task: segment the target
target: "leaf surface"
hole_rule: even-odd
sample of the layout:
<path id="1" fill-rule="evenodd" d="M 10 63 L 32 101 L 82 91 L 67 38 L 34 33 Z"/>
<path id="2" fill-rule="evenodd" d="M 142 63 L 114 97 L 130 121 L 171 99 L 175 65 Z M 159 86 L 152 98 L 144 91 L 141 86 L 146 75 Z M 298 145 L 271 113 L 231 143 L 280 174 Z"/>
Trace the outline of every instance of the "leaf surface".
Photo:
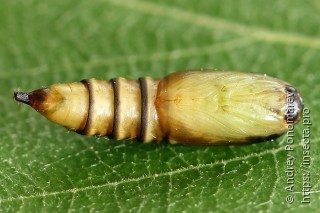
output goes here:
<path id="1" fill-rule="evenodd" d="M 0 210 L 6 212 L 138 212 L 209 212 L 315 212 L 320 208 L 319 177 L 320 150 L 318 144 L 320 140 L 319 126 L 320 84 L 319 68 L 320 54 L 319 2 L 314 0 L 255 1 L 251 0 L 181 1 L 133 1 L 129 0 L 57 1 L 23 0 L 9 1 L 1 0 L 0 5 L 0 108 L 2 125 L 0 131 Z M 16 104 L 12 99 L 12 91 L 19 89 L 28 91 L 55 83 L 68 83 L 86 78 L 107 79 L 120 76 L 136 80 L 142 76 L 160 78 L 173 71 L 200 68 L 213 69 L 251 71 L 268 74 L 291 83 L 300 90 L 310 114 L 312 124 L 310 138 L 311 165 L 302 170 L 304 129 L 309 128 L 301 122 L 295 128 L 293 151 L 285 151 L 289 136 L 285 135 L 275 141 L 243 146 L 198 147 L 194 146 L 159 144 L 143 144 L 131 140 L 116 141 L 105 138 L 85 137 L 67 131 L 51 123 L 27 106 Z M 311 187 L 310 204 L 302 204 L 303 176 L 308 171 L 311 177 Z M 294 193 L 288 192 L 288 166 L 287 161 L 290 156 L 294 156 Z M 294 197 L 294 202 L 289 205 L 285 198 L 290 195 Z"/>

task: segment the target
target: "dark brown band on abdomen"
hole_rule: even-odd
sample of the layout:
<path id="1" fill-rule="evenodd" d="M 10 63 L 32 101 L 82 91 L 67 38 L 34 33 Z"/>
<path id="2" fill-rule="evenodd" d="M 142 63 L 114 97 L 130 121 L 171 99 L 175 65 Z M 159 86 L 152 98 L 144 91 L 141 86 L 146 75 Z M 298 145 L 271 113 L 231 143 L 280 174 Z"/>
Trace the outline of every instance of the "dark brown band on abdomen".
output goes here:
<path id="1" fill-rule="evenodd" d="M 146 128 L 148 117 L 147 118 L 148 112 L 147 113 L 148 107 L 148 96 L 147 85 L 147 81 L 144 79 L 146 78 L 139 78 L 140 87 L 141 91 L 141 123 L 140 132 L 140 136 L 139 136 L 141 141 L 145 141 L 146 137 Z"/>
<path id="2" fill-rule="evenodd" d="M 114 78 L 110 80 L 112 84 L 114 93 L 114 115 L 113 126 L 112 133 L 111 137 L 114 139 L 118 139 L 119 135 L 118 133 L 119 117 L 119 106 L 120 102 L 119 91 L 119 83 L 118 78 Z"/>
<path id="3" fill-rule="evenodd" d="M 77 133 L 85 135 L 87 135 L 91 127 L 92 119 L 92 110 L 94 102 L 92 94 L 92 87 L 90 81 L 91 80 L 86 79 L 84 80 L 82 80 L 81 83 L 87 88 L 88 92 L 89 99 L 88 110 L 87 118 L 86 123 L 83 129 L 84 130 L 77 131 Z"/>

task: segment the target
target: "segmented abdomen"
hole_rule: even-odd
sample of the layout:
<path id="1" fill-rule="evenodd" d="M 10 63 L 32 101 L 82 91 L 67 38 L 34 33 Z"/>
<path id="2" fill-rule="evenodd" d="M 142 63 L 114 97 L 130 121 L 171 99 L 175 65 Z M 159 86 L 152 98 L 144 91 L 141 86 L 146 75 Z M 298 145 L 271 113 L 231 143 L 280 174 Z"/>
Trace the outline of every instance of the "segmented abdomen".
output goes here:
<path id="1" fill-rule="evenodd" d="M 89 105 L 86 123 L 83 129 L 76 132 L 86 135 L 92 135 L 107 136 L 115 139 L 138 138 L 142 141 L 146 142 L 154 140 L 162 140 L 162 134 L 159 128 L 158 120 L 158 116 L 154 105 L 156 97 L 159 80 L 154 80 L 145 76 L 145 78 L 141 78 L 137 81 L 124 79 L 125 78 L 115 78 L 108 81 L 104 81 L 92 79 L 82 81 L 88 91 L 88 97 Z"/>

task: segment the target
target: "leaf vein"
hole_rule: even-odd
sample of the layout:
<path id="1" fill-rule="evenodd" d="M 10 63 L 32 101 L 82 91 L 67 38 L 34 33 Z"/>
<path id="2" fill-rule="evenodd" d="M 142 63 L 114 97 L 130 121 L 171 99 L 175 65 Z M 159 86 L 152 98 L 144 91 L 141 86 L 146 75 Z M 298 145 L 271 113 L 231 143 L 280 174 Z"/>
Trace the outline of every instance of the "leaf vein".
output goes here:
<path id="1" fill-rule="evenodd" d="M 210 29 L 215 30 L 219 29 L 239 35 L 250 37 L 256 40 L 272 43 L 280 43 L 293 45 L 302 46 L 312 49 L 320 49 L 320 39 L 292 33 L 286 32 L 279 32 L 255 27 L 251 27 L 238 23 L 229 21 L 206 15 L 193 13 L 195 12 L 180 10 L 182 9 L 167 6 L 163 6 L 156 3 L 141 1 L 132 0 L 128 1 L 120 0 L 107 0 L 107 2 L 124 7 L 143 13 L 148 14 L 155 16 L 160 16 L 170 18 L 179 21 L 192 24 L 197 26 L 201 26 Z"/>
<path id="2" fill-rule="evenodd" d="M 260 157 L 264 155 L 272 153 L 273 154 L 277 153 L 281 151 L 285 151 L 283 147 L 278 147 L 280 148 L 267 150 L 259 153 L 254 153 L 247 155 L 239 157 L 232 158 L 227 160 L 223 160 L 205 164 L 193 165 L 165 172 L 158 174 L 153 174 L 145 175 L 140 177 L 123 179 L 123 180 L 112 182 L 107 182 L 99 185 L 95 185 L 78 188 L 73 188 L 65 190 L 52 192 L 45 192 L 38 194 L 27 196 L 12 197 L 8 198 L 1 199 L 1 202 L 10 202 L 18 200 L 22 200 L 23 201 L 29 199 L 42 198 L 50 196 L 56 196 L 62 194 L 77 193 L 90 190 L 94 190 L 106 187 L 116 187 L 123 184 L 134 182 L 138 182 L 143 180 L 152 179 L 159 177 L 169 176 L 178 174 L 192 170 L 199 170 L 205 168 L 210 168 L 217 165 L 222 164 L 226 164 L 231 162 L 245 160 L 249 159 L 253 157 Z M 292 147 L 295 147 L 301 146 L 301 143 L 296 145 Z"/>
<path id="3" fill-rule="evenodd" d="M 197 56 L 201 55 L 212 54 L 235 49 L 249 45 L 254 42 L 245 37 L 240 37 L 242 38 L 233 39 L 229 41 L 212 45 L 200 47 L 194 47 L 182 49 L 178 49 L 170 51 L 152 53 L 150 54 L 128 55 L 114 57 L 108 58 L 103 57 L 99 58 L 96 58 L 86 62 L 73 63 L 67 62 L 71 64 L 65 64 L 69 69 L 79 67 L 85 67 L 89 68 L 99 66 L 108 66 L 118 64 L 128 63 L 145 62 L 152 62 L 170 59 L 171 60 L 191 57 L 197 55 Z M 23 73 L 21 69 L 12 70 L 9 72 L 0 72 L 0 78 L 11 78 L 14 76 L 29 76 L 42 75 L 47 72 L 52 71 L 48 65 L 40 65 L 40 66 L 32 68 L 23 69 Z M 65 72 L 68 70 L 62 69 L 58 69 L 60 70 L 55 72 Z"/>

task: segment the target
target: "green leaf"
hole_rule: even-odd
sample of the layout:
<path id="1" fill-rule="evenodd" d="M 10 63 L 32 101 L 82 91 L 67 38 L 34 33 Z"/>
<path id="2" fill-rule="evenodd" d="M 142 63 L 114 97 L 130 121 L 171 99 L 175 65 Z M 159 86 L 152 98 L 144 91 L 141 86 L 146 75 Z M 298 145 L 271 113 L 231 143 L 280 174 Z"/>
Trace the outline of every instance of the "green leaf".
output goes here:
<path id="1" fill-rule="evenodd" d="M 197 1 L 165 0 L 143 1 L 123 0 L 63 1 L 20 0 L 10 1 L 0 0 L 0 86 L 1 90 L 0 167 L 0 211 L 7 212 L 132 212 L 209 212 L 316 212 L 320 207 L 319 185 L 320 141 L 319 104 L 320 78 L 319 71 L 320 53 L 319 2 L 314 0 L 290 0 L 274 1 L 235 0 Z M 287 134 L 276 141 L 242 146 L 197 147 L 193 146 L 158 144 L 142 144 L 137 141 L 116 141 L 103 138 L 79 136 L 51 123 L 27 106 L 16 104 L 12 99 L 13 91 L 19 89 L 29 91 L 54 83 L 71 82 L 87 78 L 107 79 L 118 76 L 134 79 L 144 75 L 160 78 L 173 71 L 200 68 L 251 71 L 263 73 L 288 81 L 300 90 L 310 114 L 312 124 L 310 138 L 302 131 L 309 127 L 301 122 L 295 128 L 293 151 L 285 151 L 288 140 Z M 287 192 L 288 182 L 288 154 L 294 157 L 294 193 Z M 310 173 L 311 191 L 309 204 L 300 203 L 303 199 L 303 174 Z M 303 138 L 310 139 L 311 165 L 302 168 L 304 156 Z M 295 200 L 291 205 L 285 200 L 291 195 Z"/>

